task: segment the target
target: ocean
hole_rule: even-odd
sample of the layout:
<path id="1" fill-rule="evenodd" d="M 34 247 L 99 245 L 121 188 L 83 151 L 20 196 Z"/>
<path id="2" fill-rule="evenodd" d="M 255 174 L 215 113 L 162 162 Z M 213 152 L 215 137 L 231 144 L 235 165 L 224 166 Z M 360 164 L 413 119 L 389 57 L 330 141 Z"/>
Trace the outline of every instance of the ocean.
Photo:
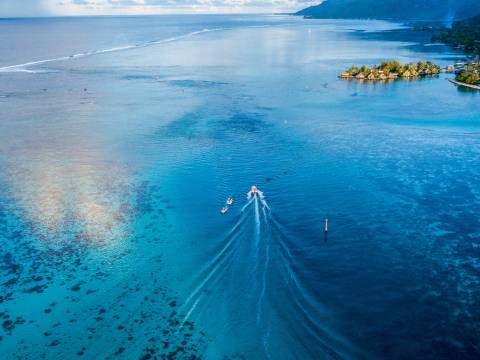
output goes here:
<path id="1" fill-rule="evenodd" d="M 390 58 L 405 62 L 429 60 L 444 66 L 464 57 L 457 51 L 431 42 L 429 33 L 413 31 L 402 24 L 369 20 L 315 20 L 279 15 L 188 15 L 166 16 L 0 19 L 0 350 L 3 359 L 476 359 L 480 356 L 480 126 L 479 93 L 459 89 L 445 80 L 451 76 L 387 83 L 362 83 L 337 79 L 339 73 L 353 64 L 377 64 Z M 265 195 L 246 198 L 251 185 L 256 185 Z M 220 212 L 229 196 L 235 201 L 224 216 Z"/>

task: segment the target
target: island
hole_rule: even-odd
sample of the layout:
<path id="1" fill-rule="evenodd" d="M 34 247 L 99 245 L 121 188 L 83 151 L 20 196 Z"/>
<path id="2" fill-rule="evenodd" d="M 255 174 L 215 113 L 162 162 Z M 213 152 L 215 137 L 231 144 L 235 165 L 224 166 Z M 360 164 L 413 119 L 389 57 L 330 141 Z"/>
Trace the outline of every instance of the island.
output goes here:
<path id="1" fill-rule="evenodd" d="M 360 67 L 354 65 L 340 74 L 340 78 L 345 79 L 349 79 L 377 81 L 382 81 L 402 79 L 415 79 L 423 77 L 436 76 L 441 72 L 441 67 L 429 61 L 425 62 L 421 61 L 417 63 L 411 63 L 403 65 L 398 61 L 384 61 L 381 65 L 370 68 L 364 65 Z"/>
<path id="2" fill-rule="evenodd" d="M 453 83 L 457 85 L 474 89 L 480 90 L 480 63 L 471 63 L 466 65 L 463 70 L 458 71 L 455 80 L 449 80 Z"/>
<path id="3" fill-rule="evenodd" d="M 480 14 L 479 0 L 380 0 L 325 0 L 316 5 L 300 10 L 295 14 L 309 18 L 334 19 L 367 19 L 400 20 L 439 21 L 443 22 L 461 19 Z"/>
<path id="4" fill-rule="evenodd" d="M 438 35 L 433 37 L 433 42 L 442 42 L 454 47 L 459 48 L 467 53 L 480 55 L 480 16 L 476 16 L 465 20 L 454 22 L 451 28 L 445 29 Z"/>

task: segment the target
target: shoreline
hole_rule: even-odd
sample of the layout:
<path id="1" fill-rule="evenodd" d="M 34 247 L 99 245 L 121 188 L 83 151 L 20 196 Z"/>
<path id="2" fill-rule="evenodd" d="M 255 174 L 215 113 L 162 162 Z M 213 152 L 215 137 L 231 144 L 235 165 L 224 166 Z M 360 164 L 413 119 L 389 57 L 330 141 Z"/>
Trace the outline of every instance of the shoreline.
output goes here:
<path id="1" fill-rule="evenodd" d="M 458 86 L 468 87 L 469 88 L 473 89 L 480 90 L 480 86 L 476 85 L 469 84 L 457 81 L 458 80 L 450 79 L 446 79 L 450 82 Z"/>

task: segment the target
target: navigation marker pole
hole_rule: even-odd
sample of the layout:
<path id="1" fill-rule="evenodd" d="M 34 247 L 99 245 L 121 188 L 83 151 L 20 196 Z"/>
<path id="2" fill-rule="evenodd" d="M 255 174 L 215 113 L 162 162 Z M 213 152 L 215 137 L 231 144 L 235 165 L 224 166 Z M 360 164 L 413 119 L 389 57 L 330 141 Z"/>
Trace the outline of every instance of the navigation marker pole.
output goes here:
<path id="1" fill-rule="evenodd" d="M 325 218 L 325 224 L 324 229 L 325 241 L 327 241 L 328 235 L 328 218 Z"/>

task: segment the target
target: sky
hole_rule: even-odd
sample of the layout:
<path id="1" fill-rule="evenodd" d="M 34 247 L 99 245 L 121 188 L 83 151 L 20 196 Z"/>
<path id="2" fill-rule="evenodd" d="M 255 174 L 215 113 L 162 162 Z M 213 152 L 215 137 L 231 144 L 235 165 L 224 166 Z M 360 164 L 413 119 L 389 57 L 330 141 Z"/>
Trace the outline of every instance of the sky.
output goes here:
<path id="1" fill-rule="evenodd" d="M 320 0 L 0 0 L 0 17 L 67 16 L 98 15 L 129 15 L 152 14 L 193 13 L 259 13 L 292 12 L 320 2 Z"/>

